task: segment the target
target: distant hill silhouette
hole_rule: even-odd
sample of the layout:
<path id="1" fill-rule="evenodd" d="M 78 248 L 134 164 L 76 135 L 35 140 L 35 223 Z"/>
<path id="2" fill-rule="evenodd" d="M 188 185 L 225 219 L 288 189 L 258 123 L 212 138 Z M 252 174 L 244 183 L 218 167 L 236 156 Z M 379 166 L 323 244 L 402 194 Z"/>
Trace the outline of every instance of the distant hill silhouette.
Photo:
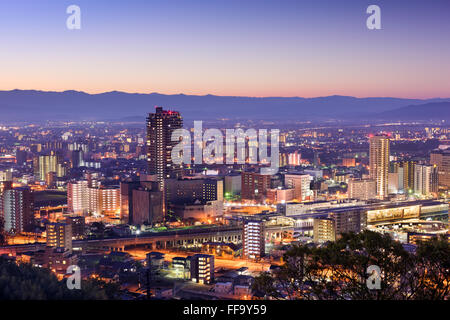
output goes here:
<path id="1" fill-rule="evenodd" d="M 333 96 L 312 98 L 290 97 L 275 97 L 261 98 L 205 95 L 203 96 L 179 94 L 175 95 L 168 95 L 156 93 L 144 94 L 119 92 L 115 91 L 98 94 L 89 94 L 77 91 L 51 92 L 28 90 L 13 90 L 11 91 L 0 91 L 0 121 L 90 120 L 118 120 L 123 119 L 144 121 L 146 114 L 154 110 L 154 106 L 158 105 L 180 111 L 185 119 L 198 120 L 206 120 L 223 118 L 236 119 L 279 120 L 303 120 L 347 118 L 366 118 L 376 114 L 410 105 L 416 105 L 434 102 L 450 101 L 450 99 L 430 99 L 426 100 L 393 98 L 358 98 L 346 96 Z"/>
<path id="2" fill-rule="evenodd" d="M 419 105 L 410 105 L 392 110 L 383 112 L 376 115 L 377 118 L 382 119 L 409 120 L 450 120 L 450 102 L 436 102 L 432 103 L 428 103 Z"/>

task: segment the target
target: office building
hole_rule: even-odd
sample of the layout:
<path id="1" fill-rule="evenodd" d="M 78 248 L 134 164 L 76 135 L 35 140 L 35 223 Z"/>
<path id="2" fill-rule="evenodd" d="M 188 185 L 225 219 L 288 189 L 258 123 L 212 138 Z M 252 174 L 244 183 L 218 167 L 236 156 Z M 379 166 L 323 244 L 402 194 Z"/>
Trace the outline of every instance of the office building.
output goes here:
<path id="1" fill-rule="evenodd" d="M 185 177 L 181 179 L 170 179 L 166 180 L 166 198 L 169 203 L 194 203 L 197 201 L 204 203 L 210 201 L 223 201 L 223 180 L 214 178 Z"/>
<path id="2" fill-rule="evenodd" d="M 143 186 L 132 190 L 132 211 L 129 217 L 129 223 L 133 225 L 150 224 L 158 223 L 163 221 L 163 193 L 157 188 L 158 184 L 156 183 L 154 189 Z"/>
<path id="3" fill-rule="evenodd" d="M 300 202 L 305 200 L 311 196 L 311 191 L 310 186 L 311 180 L 311 176 L 304 174 L 284 174 L 284 184 L 286 188 L 294 189 L 294 199 Z"/>
<path id="4" fill-rule="evenodd" d="M 446 191 L 450 188 L 450 149 L 446 149 L 444 150 L 434 150 L 430 155 L 430 165 L 436 165 L 438 172 L 438 183 L 439 189 Z"/>
<path id="5" fill-rule="evenodd" d="M 76 239 L 75 240 L 84 238 L 85 232 L 85 217 L 83 216 L 69 216 L 65 218 L 65 223 L 71 226 L 72 234 L 72 239 Z"/>
<path id="6" fill-rule="evenodd" d="M 367 225 L 367 215 L 365 207 L 355 206 L 352 207 L 332 208 L 321 211 L 321 214 L 316 218 L 314 218 L 313 225 L 313 234 L 315 242 L 319 242 L 334 241 L 339 238 L 341 234 L 350 232 L 355 233 L 361 232 Z"/>
<path id="7" fill-rule="evenodd" d="M 267 190 L 271 188 L 271 175 L 267 175 L 258 173 L 250 172 L 241 172 L 241 184 L 242 188 L 241 193 L 241 198 L 244 200 L 252 200 L 263 201 L 266 195 Z"/>
<path id="8" fill-rule="evenodd" d="M 356 165 L 356 159 L 354 158 L 343 158 L 342 161 L 342 166 L 349 167 L 355 167 Z"/>
<path id="9" fill-rule="evenodd" d="M 71 182 L 67 183 L 67 191 L 68 211 L 72 213 L 79 214 L 87 214 L 89 210 L 89 182 L 86 180 L 79 180 L 81 181 Z"/>
<path id="10" fill-rule="evenodd" d="M 136 225 L 146 223 L 152 224 L 163 221 L 163 194 L 159 189 L 159 183 L 155 181 L 146 181 L 152 176 L 143 175 L 140 181 L 134 180 L 122 181 L 120 185 L 121 209 L 121 222 Z"/>
<path id="11" fill-rule="evenodd" d="M 413 193 L 414 189 L 415 169 L 416 161 L 406 160 L 404 161 L 397 161 L 392 163 L 390 167 L 391 167 L 390 172 L 397 173 L 399 180 L 399 189 L 405 193 Z"/>
<path id="12" fill-rule="evenodd" d="M 121 199 L 120 200 L 121 206 L 120 210 L 121 214 L 120 213 L 122 223 L 131 223 L 132 219 L 133 207 L 133 190 L 137 189 L 141 186 L 140 181 L 130 180 L 126 181 L 120 181 L 120 195 Z"/>
<path id="13" fill-rule="evenodd" d="M 348 195 L 349 199 L 368 200 L 375 199 L 377 195 L 376 192 L 376 184 L 375 180 L 367 179 L 351 179 L 348 184 Z"/>
<path id="14" fill-rule="evenodd" d="M 242 183 L 240 174 L 234 174 L 232 175 L 228 175 L 224 177 L 224 196 L 226 197 L 230 197 L 241 194 Z"/>

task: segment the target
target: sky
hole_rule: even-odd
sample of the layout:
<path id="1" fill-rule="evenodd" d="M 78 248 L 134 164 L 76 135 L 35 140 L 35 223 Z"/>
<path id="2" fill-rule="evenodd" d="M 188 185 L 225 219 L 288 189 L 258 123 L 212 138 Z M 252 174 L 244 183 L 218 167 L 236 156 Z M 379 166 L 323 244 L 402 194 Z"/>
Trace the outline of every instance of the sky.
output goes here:
<path id="1" fill-rule="evenodd" d="M 106 0 L 1 0 L 0 5 L 0 90 L 29 89 L 52 91 L 76 90 L 94 93 L 118 90 L 124 92 L 240 96 L 257 96 L 308 97 L 343 95 L 361 97 L 450 98 L 450 0 L 310 0 Z M 376 3 L 381 9 L 381 30 L 370 30 L 366 27 L 367 7 Z M 81 30 L 68 30 L 66 8 L 73 3 L 81 8 Z"/>

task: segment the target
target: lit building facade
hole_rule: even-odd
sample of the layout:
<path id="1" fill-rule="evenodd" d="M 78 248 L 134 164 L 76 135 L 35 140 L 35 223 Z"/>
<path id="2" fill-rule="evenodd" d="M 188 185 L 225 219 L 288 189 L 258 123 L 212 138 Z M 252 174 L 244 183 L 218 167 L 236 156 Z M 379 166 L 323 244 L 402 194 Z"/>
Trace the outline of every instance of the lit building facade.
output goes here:
<path id="1" fill-rule="evenodd" d="M 246 259 L 250 259 L 255 260 L 259 259 L 265 255 L 265 242 L 264 221 L 260 220 L 248 220 L 244 222 L 243 229 L 243 235 L 242 239 L 243 243 L 243 257 Z"/>
<path id="2" fill-rule="evenodd" d="M 196 254 L 191 257 L 190 262 L 191 271 L 190 274 L 192 281 L 202 284 L 210 284 L 214 282 L 214 256 L 205 254 Z"/>
<path id="3" fill-rule="evenodd" d="M 87 180 L 83 180 L 75 182 L 71 182 L 67 184 L 68 212 L 83 215 L 90 213 L 97 215 L 104 215 L 109 218 L 114 219 L 119 221 L 121 217 L 121 197 L 120 188 L 117 186 L 113 186 L 109 187 L 98 185 Z"/>
<path id="4" fill-rule="evenodd" d="M 310 184 L 311 182 L 311 177 L 306 174 L 285 174 L 284 179 L 284 183 L 286 188 L 294 189 L 294 194 L 293 196 L 295 200 L 300 201 L 305 201 L 311 194 Z"/>
<path id="5" fill-rule="evenodd" d="M 377 195 L 376 190 L 376 181 L 371 179 L 351 179 L 348 184 L 348 195 L 349 199 L 368 200 L 375 199 Z"/>
<path id="6" fill-rule="evenodd" d="M 23 187 L 25 188 L 17 188 L 5 190 L 0 197 L 0 217 L 3 217 L 5 225 L 4 226 L 5 231 L 13 233 L 28 232 L 32 231 L 34 222 L 34 213 L 33 194 L 29 188 Z"/>
<path id="7" fill-rule="evenodd" d="M 72 225 L 65 223 L 48 223 L 46 226 L 46 232 L 47 236 L 46 243 L 47 247 L 51 247 L 57 249 L 57 248 L 64 249 L 64 251 L 72 251 Z"/>
<path id="8" fill-rule="evenodd" d="M 389 137 L 385 135 L 376 135 L 369 138 L 370 148 L 369 152 L 370 154 L 370 162 L 369 164 L 370 168 L 369 172 L 370 174 L 370 178 L 376 182 L 376 192 L 378 198 L 383 199 L 388 196 L 388 183 L 389 161 L 390 148 L 389 147 Z"/>
<path id="9" fill-rule="evenodd" d="M 414 192 L 417 194 L 423 195 L 427 195 L 431 193 L 432 191 L 432 180 L 433 176 L 432 175 L 434 167 L 433 166 L 423 165 L 417 164 L 416 166 L 415 164 L 414 175 Z"/>

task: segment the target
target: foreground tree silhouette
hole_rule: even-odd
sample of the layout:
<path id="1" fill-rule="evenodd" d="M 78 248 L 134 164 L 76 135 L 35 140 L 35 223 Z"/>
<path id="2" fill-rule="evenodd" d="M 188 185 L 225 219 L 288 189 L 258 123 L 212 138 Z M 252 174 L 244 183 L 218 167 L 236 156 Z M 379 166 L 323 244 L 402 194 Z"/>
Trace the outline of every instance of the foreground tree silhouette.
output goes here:
<path id="1" fill-rule="evenodd" d="M 263 293 L 267 296 L 278 298 L 284 297 L 288 299 L 345 299 L 368 300 L 443 299 L 449 296 L 448 242 L 444 239 L 436 239 L 431 242 L 418 244 L 417 254 L 412 254 L 406 251 L 400 243 L 393 240 L 388 236 L 366 230 L 358 234 L 343 234 L 341 238 L 335 242 L 325 244 L 321 247 L 314 247 L 302 245 L 292 247 L 284 256 L 285 264 L 272 274 L 266 273 L 256 278 L 253 288 L 255 292 Z M 367 268 L 372 265 L 378 266 L 381 271 L 381 277 L 380 289 L 372 289 L 367 284 L 368 277 Z"/>
<path id="2" fill-rule="evenodd" d="M 416 287 L 415 298 L 425 300 L 427 299 L 436 300 L 450 299 L 450 245 L 447 237 L 442 235 L 438 238 L 434 238 L 428 241 L 420 243 L 417 249 L 415 260 L 415 268 L 411 272 L 413 276 L 412 278 L 415 282 L 415 289 Z"/>
<path id="3" fill-rule="evenodd" d="M 117 298 L 118 288 L 113 285 L 106 284 L 95 280 L 82 281 L 81 290 L 68 290 L 65 280 L 59 281 L 49 270 L 33 267 L 28 264 L 24 264 L 18 265 L 4 258 L 0 257 L 0 300 L 104 300 Z"/>
<path id="4" fill-rule="evenodd" d="M 4 225 L 5 225 L 3 217 L 0 217 L 0 245 L 2 245 L 7 244 L 7 240 L 6 233 L 4 229 Z"/>

